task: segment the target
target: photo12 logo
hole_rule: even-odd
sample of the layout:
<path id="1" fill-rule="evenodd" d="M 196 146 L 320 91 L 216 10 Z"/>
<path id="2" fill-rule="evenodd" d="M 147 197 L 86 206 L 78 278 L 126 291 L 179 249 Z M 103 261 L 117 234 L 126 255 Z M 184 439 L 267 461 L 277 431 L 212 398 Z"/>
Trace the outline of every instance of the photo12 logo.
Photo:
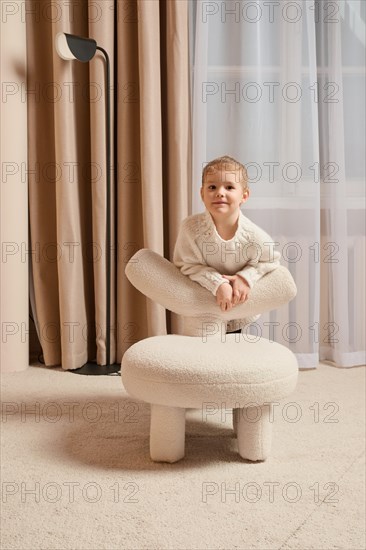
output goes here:
<path id="1" fill-rule="evenodd" d="M 337 483 L 333 482 L 327 482 L 322 485 L 317 481 L 304 487 L 300 483 L 293 481 L 282 484 L 278 481 L 266 481 L 261 484 L 254 481 L 244 483 L 240 482 L 230 483 L 223 481 L 219 483 L 214 481 L 204 481 L 201 487 L 201 499 L 203 503 L 217 501 L 230 504 L 244 502 L 254 504 L 264 500 L 270 503 L 276 503 L 283 501 L 294 504 L 302 500 L 308 500 L 310 492 L 313 496 L 313 501 L 317 504 L 321 502 L 333 505 L 340 501 L 334 496 L 339 492 L 339 487 Z"/>
<path id="2" fill-rule="evenodd" d="M 213 97 L 223 103 L 229 102 L 234 103 L 246 102 L 250 103 L 267 102 L 271 104 L 281 101 L 292 103 L 297 103 L 308 96 L 315 103 L 338 103 L 339 100 L 337 96 L 340 89 L 339 85 L 335 82 L 327 82 L 322 85 L 316 82 L 309 86 L 303 87 L 302 83 L 292 81 L 283 83 L 284 82 L 272 81 L 260 82 L 252 81 L 244 82 L 232 80 L 228 81 L 221 80 L 215 81 L 202 82 L 202 102 L 207 103 Z"/>
<path id="3" fill-rule="evenodd" d="M 135 24 L 141 21 L 141 14 L 139 8 L 138 3 L 132 0 L 127 0 L 115 2 L 107 2 L 104 0 L 60 0 L 54 1 L 40 0 L 24 1 L 14 0 L 1 0 L 0 5 L 2 23 L 9 23 L 13 18 L 23 23 L 35 23 L 46 22 L 55 24 L 61 20 L 64 24 L 71 23 L 75 24 L 78 20 L 94 24 L 100 21 L 112 18 L 116 18 L 118 22 L 125 24 Z"/>
<path id="4" fill-rule="evenodd" d="M 61 502 L 65 504 L 80 502 L 90 504 L 94 504 L 103 501 L 118 503 L 138 503 L 139 499 L 136 496 L 140 489 L 137 483 L 133 482 L 127 482 L 123 484 L 116 482 L 111 486 L 107 487 L 103 487 L 100 483 L 93 481 L 89 481 L 83 484 L 76 481 L 65 481 L 61 483 L 53 481 L 45 482 L 35 481 L 23 481 L 19 482 L 9 481 L 5 481 L 1 483 L 2 503 L 6 504 L 15 500 L 24 504 L 45 502 L 50 504 Z"/>
<path id="5" fill-rule="evenodd" d="M 298 23 L 303 17 L 307 17 L 309 11 L 313 13 L 314 20 L 318 23 L 321 21 L 328 24 L 335 24 L 340 22 L 339 14 L 340 10 L 339 4 L 336 0 L 323 2 L 312 2 L 276 0 L 259 0 L 253 1 L 244 0 L 231 2 L 217 1 L 205 1 L 201 2 L 201 22 L 206 24 L 215 18 L 220 20 L 224 24 L 242 24 L 247 23 L 254 24 L 262 22 L 275 23 L 280 21 L 292 24 Z"/>

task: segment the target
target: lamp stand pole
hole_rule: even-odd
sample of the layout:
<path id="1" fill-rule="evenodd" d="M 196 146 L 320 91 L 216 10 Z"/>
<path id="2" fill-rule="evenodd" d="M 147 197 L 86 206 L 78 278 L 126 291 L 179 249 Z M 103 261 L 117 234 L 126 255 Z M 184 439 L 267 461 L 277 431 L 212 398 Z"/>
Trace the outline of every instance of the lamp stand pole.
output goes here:
<path id="1" fill-rule="evenodd" d="M 108 54 L 104 48 L 97 46 L 97 49 L 101 51 L 104 55 L 106 60 L 106 177 L 106 269 L 106 365 L 99 365 L 94 362 L 88 362 L 80 368 L 70 371 L 74 373 L 86 375 L 105 375 L 116 374 L 120 371 L 121 365 L 116 363 L 110 365 L 110 341 L 111 319 L 111 222 L 111 204 L 111 178 L 110 174 L 111 170 L 111 157 L 110 120 L 111 116 L 110 101 L 110 62 Z M 117 170 L 115 168 L 115 176 L 114 181 L 115 183 Z"/>

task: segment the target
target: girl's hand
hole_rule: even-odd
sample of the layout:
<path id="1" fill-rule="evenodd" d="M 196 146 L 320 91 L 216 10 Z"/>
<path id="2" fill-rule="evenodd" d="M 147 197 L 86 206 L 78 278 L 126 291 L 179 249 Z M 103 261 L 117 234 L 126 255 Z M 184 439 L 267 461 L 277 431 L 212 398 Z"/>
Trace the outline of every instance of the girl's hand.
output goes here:
<path id="1" fill-rule="evenodd" d="M 248 299 L 248 295 L 250 290 L 249 286 L 245 279 L 238 275 L 221 275 L 229 281 L 233 291 L 232 298 L 232 305 L 234 306 L 240 303 L 244 303 Z M 220 285 L 223 286 L 225 285 Z"/>
<path id="2" fill-rule="evenodd" d="M 231 309 L 232 307 L 232 299 L 233 289 L 230 284 L 224 283 L 222 283 L 219 287 L 216 293 L 216 301 L 217 303 L 220 307 L 222 311 L 226 311 Z"/>

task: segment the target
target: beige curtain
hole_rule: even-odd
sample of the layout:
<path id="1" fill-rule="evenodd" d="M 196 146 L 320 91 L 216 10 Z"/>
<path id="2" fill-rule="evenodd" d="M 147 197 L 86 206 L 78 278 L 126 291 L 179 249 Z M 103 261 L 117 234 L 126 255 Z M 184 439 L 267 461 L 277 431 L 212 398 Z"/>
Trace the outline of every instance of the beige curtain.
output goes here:
<path id="1" fill-rule="evenodd" d="M 59 59 L 54 46 L 55 35 L 60 31 L 92 38 L 109 53 L 111 63 L 112 113 L 113 174 L 117 174 L 117 188 L 112 193 L 112 207 L 116 212 L 116 224 L 112 230 L 112 288 L 111 309 L 112 313 L 111 362 L 120 362 L 125 351 L 135 342 L 148 336 L 179 330 L 179 319 L 167 317 L 163 308 L 152 303 L 131 286 L 124 274 L 125 263 L 139 248 L 149 248 L 171 258 L 180 221 L 188 214 L 190 156 L 189 135 L 188 7 L 186 0 L 99 1 L 53 2 L 53 16 L 27 19 L 28 89 L 37 91 L 29 95 L 28 119 L 29 165 L 35 169 L 29 176 L 29 205 L 36 322 L 46 365 L 61 365 L 65 369 L 80 368 L 86 361 L 96 359 L 99 364 L 105 364 L 106 294 L 105 257 L 106 194 L 104 57 L 100 52 L 87 64 Z M 27 10 L 37 9 L 37 1 L 28 0 Z"/>

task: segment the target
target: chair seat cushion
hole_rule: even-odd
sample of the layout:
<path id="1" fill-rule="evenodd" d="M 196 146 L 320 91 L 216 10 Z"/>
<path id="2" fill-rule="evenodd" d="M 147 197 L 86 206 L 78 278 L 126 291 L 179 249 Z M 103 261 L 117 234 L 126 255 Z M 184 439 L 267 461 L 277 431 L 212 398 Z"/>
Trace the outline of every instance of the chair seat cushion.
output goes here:
<path id="1" fill-rule="evenodd" d="M 298 370 L 297 360 L 293 353 L 286 347 L 264 338 L 255 338 L 249 335 L 226 334 L 224 340 L 214 339 L 205 342 L 201 338 L 177 335 L 168 335 L 151 337 L 140 341 L 129 348 L 123 356 L 121 374 L 124 387 L 130 395 L 146 402 L 169 406 L 201 408 L 206 402 L 215 402 L 220 407 L 232 408 L 259 405 L 281 399 L 290 394 L 296 386 Z"/>

